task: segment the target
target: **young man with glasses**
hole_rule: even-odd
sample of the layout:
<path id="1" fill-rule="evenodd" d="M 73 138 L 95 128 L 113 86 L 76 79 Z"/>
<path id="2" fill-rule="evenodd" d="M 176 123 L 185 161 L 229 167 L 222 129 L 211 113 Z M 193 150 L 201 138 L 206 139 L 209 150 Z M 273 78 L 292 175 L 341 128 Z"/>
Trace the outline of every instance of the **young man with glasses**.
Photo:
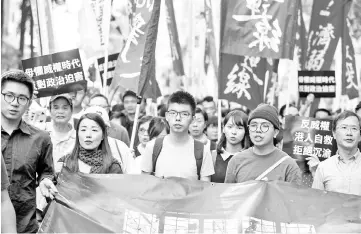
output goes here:
<path id="1" fill-rule="evenodd" d="M 16 214 L 18 232 L 36 232 L 38 229 L 38 223 L 36 219 L 36 184 L 39 183 L 41 193 L 46 197 L 53 198 L 57 191 L 53 183 L 54 175 L 52 152 L 52 145 L 50 137 L 48 133 L 38 129 L 22 121 L 22 116 L 31 104 L 34 88 L 33 82 L 29 76 L 22 71 L 17 70 L 4 73 L 1 78 L 1 92 L 2 96 L 1 103 L 1 143 L 2 153 L 6 168 L 9 177 L 10 185 L 8 189 L 10 198 L 14 206 Z"/>
<path id="2" fill-rule="evenodd" d="M 335 156 L 329 158 L 319 164 L 314 177 L 312 188 L 335 192 L 350 194 L 361 196 L 361 156 L 358 147 L 358 143 L 361 139 L 360 133 L 361 119 L 356 113 L 349 111 L 344 111 L 333 120 L 333 135 L 337 143 L 338 151 Z"/>
<path id="3" fill-rule="evenodd" d="M 193 120 L 195 112 L 196 104 L 193 96 L 186 92 L 182 91 L 179 91 L 172 94 L 168 102 L 166 117 L 170 127 L 170 134 L 164 137 L 148 143 L 144 153 L 142 156 L 141 170 L 146 174 L 153 174 L 158 177 L 179 177 L 197 180 L 210 181 L 210 176 L 214 174 L 214 169 L 210 150 L 202 143 L 193 139 L 188 133 L 189 127 Z"/>
<path id="4" fill-rule="evenodd" d="M 274 140 L 279 132 L 280 124 L 278 117 L 277 109 L 271 105 L 265 104 L 260 104 L 256 109 L 251 112 L 248 121 L 251 140 L 254 146 L 237 154 L 229 161 L 226 174 L 225 183 L 240 183 L 251 180 L 279 180 L 299 184 L 301 184 L 301 172 L 295 160 L 293 159 L 284 152 L 275 147 Z"/>

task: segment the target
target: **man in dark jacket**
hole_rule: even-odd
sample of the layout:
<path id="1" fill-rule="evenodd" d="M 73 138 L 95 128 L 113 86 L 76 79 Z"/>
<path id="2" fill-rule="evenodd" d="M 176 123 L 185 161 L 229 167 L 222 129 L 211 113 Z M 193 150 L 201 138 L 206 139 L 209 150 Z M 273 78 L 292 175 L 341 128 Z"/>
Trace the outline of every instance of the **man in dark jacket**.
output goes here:
<path id="1" fill-rule="evenodd" d="M 22 121 L 22 116 L 31 103 L 34 90 L 34 86 L 31 78 L 22 71 L 16 70 L 4 73 L 1 78 L 1 92 L 2 96 L 1 103 L 1 146 L 3 157 L 10 183 L 9 189 L 9 195 L 15 209 L 17 222 L 17 231 L 21 233 L 37 232 L 38 228 L 38 224 L 36 218 L 36 184 L 39 183 L 40 190 L 43 196 L 53 198 L 57 191 L 53 183 L 54 177 L 54 172 L 52 154 L 52 145 L 50 137 L 48 133 L 38 129 Z"/>

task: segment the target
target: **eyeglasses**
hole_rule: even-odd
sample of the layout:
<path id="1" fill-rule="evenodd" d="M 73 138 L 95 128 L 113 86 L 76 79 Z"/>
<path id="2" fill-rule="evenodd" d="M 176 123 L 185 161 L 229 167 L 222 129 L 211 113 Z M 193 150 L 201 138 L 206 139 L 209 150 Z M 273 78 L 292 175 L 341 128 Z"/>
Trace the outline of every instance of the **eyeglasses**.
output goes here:
<path id="1" fill-rule="evenodd" d="M 10 104 L 15 100 L 15 98 L 17 99 L 17 103 L 20 105 L 26 105 L 29 101 L 30 99 L 24 96 L 16 96 L 10 93 L 1 93 L 3 96 L 5 101 Z"/>
<path id="2" fill-rule="evenodd" d="M 343 126 L 339 126 L 338 128 L 341 132 L 346 133 L 349 131 L 352 131 L 350 132 L 354 133 L 360 132 L 360 129 L 354 126 L 350 126 L 342 125 Z"/>
<path id="3" fill-rule="evenodd" d="M 267 123 L 261 123 L 260 125 L 256 124 L 255 122 L 254 124 L 250 124 L 249 126 L 249 130 L 252 132 L 256 132 L 258 128 L 259 125 L 261 127 L 260 128 L 261 132 L 263 132 L 264 133 L 269 131 L 271 125 Z"/>
<path id="4" fill-rule="evenodd" d="M 173 110 L 167 112 L 167 113 L 169 117 L 176 118 L 179 113 L 179 116 L 183 119 L 189 118 L 191 115 L 190 113 L 185 111 L 182 112 L 172 111 Z"/>

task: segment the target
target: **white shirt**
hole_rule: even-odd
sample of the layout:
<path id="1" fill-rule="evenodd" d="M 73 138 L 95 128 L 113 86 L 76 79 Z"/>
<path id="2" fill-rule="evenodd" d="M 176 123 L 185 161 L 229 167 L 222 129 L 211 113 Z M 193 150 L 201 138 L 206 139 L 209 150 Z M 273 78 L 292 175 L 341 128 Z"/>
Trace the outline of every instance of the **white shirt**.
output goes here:
<path id="1" fill-rule="evenodd" d="M 173 144 L 169 139 L 169 135 L 164 138 L 162 149 L 158 157 L 155 170 L 155 176 L 160 177 L 177 177 L 186 178 L 194 180 L 198 180 L 197 169 L 196 162 L 194 154 L 194 141 L 192 137 L 189 137 L 187 144 L 181 145 Z M 144 153 L 142 156 L 141 168 L 143 172 L 148 172 L 148 173 L 153 171 L 153 166 L 152 157 L 155 141 L 148 142 Z M 214 174 L 214 169 L 210 149 L 204 146 L 203 155 L 203 160 L 200 174 L 202 178 L 203 177 L 210 176 Z"/>

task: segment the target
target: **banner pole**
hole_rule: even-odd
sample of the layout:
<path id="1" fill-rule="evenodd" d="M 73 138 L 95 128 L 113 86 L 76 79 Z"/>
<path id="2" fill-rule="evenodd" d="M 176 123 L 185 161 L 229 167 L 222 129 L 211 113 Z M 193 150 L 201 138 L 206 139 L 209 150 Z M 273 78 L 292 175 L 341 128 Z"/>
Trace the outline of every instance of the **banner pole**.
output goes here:
<path id="1" fill-rule="evenodd" d="M 135 138 L 136 132 L 138 121 L 140 109 L 140 102 L 138 101 L 136 108 L 135 116 L 133 126 L 132 132 L 131 136 L 130 149 L 133 149 L 134 145 Z"/>
<path id="2" fill-rule="evenodd" d="M 108 73 L 108 43 L 105 44 L 104 57 L 104 65 L 103 82 L 103 95 L 106 95 L 104 96 L 109 97 L 107 85 Z"/>
<path id="3" fill-rule="evenodd" d="M 221 105 L 221 101 L 222 100 L 218 99 L 218 141 L 219 143 L 222 133 L 221 134 L 222 129 L 222 116 Z"/>

